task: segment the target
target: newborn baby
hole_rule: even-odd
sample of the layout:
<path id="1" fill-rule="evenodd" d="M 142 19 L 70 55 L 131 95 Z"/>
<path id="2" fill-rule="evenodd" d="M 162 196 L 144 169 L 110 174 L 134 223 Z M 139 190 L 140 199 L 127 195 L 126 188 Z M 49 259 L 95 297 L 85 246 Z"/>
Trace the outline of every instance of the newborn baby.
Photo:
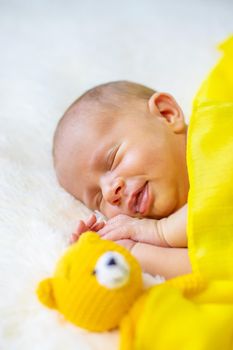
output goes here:
<path id="1" fill-rule="evenodd" d="M 160 274 L 167 278 L 186 273 L 191 271 L 187 250 L 186 226 L 187 208 L 186 204 L 189 187 L 186 159 L 186 150 L 187 128 L 182 110 L 170 94 L 155 91 L 142 85 L 125 81 L 117 81 L 98 86 L 86 92 L 71 105 L 59 122 L 55 132 L 53 150 L 54 165 L 58 180 L 62 187 L 93 210 L 97 210 L 104 214 L 109 220 L 105 223 L 96 221 L 95 215 L 91 215 L 86 222 L 80 221 L 72 240 L 77 240 L 80 234 L 89 229 L 97 231 L 103 238 L 116 241 L 128 248 L 141 264 L 144 271 L 153 274 Z"/>

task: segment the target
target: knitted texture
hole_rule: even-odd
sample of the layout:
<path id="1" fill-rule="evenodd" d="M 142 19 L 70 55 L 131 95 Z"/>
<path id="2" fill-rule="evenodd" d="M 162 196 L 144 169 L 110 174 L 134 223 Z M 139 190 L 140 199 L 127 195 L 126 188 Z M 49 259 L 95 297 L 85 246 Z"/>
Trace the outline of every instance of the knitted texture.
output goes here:
<path id="1" fill-rule="evenodd" d="M 104 331 L 112 329 L 118 326 L 122 318 L 127 312 L 135 300 L 142 293 L 142 275 L 140 267 L 136 260 L 126 249 L 113 242 L 105 240 L 101 240 L 97 234 L 92 232 L 87 232 L 81 236 L 78 242 L 69 248 L 63 257 L 59 261 L 53 277 L 42 281 L 39 285 L 37 291 L 38 296 L 41 302 L 47 306 L 58 310 L 64 315 L 66 319 L 78 326 L 93 331 Z M 130 268 L 129 281 L 121 287 L 109 288 L 99 283 L 97 274 L 95 270 L 97 261 L 103 254 L 110 251 L 118 252 L 125 258 Z"/>

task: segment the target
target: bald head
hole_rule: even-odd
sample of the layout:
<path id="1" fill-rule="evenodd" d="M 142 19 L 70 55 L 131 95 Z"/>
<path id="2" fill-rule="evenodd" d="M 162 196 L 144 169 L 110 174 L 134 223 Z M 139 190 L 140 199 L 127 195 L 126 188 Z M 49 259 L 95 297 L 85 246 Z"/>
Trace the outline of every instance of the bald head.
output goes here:
<path id="1" fill-rule="evenodd" d="M 69 107 L 59 122 L 55 132 L 53 149 L 54 163 L 58 179 L 62 187 L 75 197 L 80 200 L 91 209 L 97 209 L 109 218 L 121 214 L 139 217 L 149 217 L 158 219 L 169 215 L 185 203 L 187 195 L 188 181 L 186 162 L 186 137 L 187 131 L 182 110 L 170 94 L 155 91 L 142 85 L 124 81 L 119 81 L 98 86 L 86 92 Z M 148 185 L 147 203 L 143 208 L 132 209 L 130 203 L 133 194 Z"/>
<path id="2" fill-rule="evenodd" d="M 61 150 L 70 132 L 72 132 L 77 125 L 79 120 L 92 116 L 102 115 L 105 114 L 109 118 L 113 115 L 133 106 L 141 101 L 147 102 L 154 92 L 154 90 L 143 85 L 127 81 L 116 81 L 100 85 L 97 86 L 87 91 L 71 104 L 71 105 L 66 111 L 58 123 L 54 134 L 53 145 L 53 158 L 55 170 L 60 156 Z"/>

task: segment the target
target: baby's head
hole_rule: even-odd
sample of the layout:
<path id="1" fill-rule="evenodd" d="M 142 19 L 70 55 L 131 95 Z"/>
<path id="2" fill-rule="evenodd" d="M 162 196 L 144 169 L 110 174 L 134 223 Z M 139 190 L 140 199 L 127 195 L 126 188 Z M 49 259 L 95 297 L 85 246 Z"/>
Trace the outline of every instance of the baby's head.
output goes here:
<path id="1" fill-rule="evenodd" d="M 186 162 L 186 146 L 187 128 L 182 110 L 170 94 L 158 92 L 139 84 L 125 81 L 117 81 L 98 86 L 86 92 L 71 105 L 59 122 L 55 132 L 53 150 L 54 164 L 59 183 L 71 194 L 91 209 L 98 210 L 109 218 L 119 214 L 126 214 L 133 217 L 147 217 L 159 219 L 167 216 L 178 209 L 186 203 L 189 185 Z"/>

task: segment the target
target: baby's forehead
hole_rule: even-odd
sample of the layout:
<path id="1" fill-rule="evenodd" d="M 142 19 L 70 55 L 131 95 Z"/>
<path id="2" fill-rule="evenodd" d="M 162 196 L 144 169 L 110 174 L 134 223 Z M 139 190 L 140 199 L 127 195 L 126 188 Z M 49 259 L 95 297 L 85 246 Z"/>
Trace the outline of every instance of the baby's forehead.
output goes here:
<path id="1" fill-rule="evenodd" d="M 71 107 L 68 111 L 68 120 L 70 120 L 79 123 L 83 129 L 90 130 L 94 128 L 104 132 L 106 128 L 113 127 L 116 122 L 120 122 L 121 124 L 125 124 L 130 122 L 132 124 L 137 116 L 145 110 L 146 101 L 141 99 L 136 96 L 130 98 L 126 98 L 125 94 L 120 94 L 116 96 L 113 94 L 108 94 L 108 98 L 102 100 L 94 98 L 90 96 L 87 98 L 83 98 L 75 103 Z M 134 116 L 134 118 L 127 118 L 131 116 Z"/>
<path id="2" fill-rule="evenodd" d="M 78 130 L 82 135 L 86 135 L 89 133 L 97 137 L 103 135 L 107 133 L 112 133 L 118 123 L 123 124 L 127 123 L 126 122 L 126 118 L 124 117 L 122 112 L 121 115 L 117 114 L 114 110 L 109 109 L 108 111 L 104 110 L 104 112 L 97 112 L 97 111 L 83 118 L 80 118 L 80 120 L 77 120 L 77 126 Z"/>
<path id="3" fill-rule="evenodd" d="M 75 147 L 82 148 L 87 142 L 91 142 L 98 139 L 101 143 L 101 138 L 107 135 L 112 135 L 116 136 L 116 128 L 118 129 L 118 133 L 122 135 L 125 131 L 130 132 L 130 129 L 136 128 L 138 117 L 142 112 L 142 111 L 138 103 L 117 105 L 117 106 L 110 104 L 101 105 L 100 103 L 81 103 L 77 104 L 74 104 L 66 113 L 58 129 L 58 131 L 54 140 L 54 149 L 56 154 L 60 153 L 64 146 L 69 149 Z"/>

